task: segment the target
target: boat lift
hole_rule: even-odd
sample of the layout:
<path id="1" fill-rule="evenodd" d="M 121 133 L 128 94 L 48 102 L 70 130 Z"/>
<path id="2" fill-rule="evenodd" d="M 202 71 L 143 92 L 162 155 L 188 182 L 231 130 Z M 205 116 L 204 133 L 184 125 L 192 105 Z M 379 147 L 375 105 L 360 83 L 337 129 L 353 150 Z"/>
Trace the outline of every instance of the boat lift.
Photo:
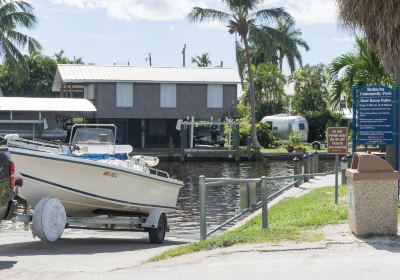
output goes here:
<path id="1" fill-rule="evenodd" d="M 195 157 L 210 158 L 214 157 L 233 158 L 236 162 L 240 162 L 239 136 L 239 129 L 240 123 L 228 120 L 226 121 L 194 121 L 194 117 L 189 121 L 184 121 L 180 122 L 181 140 L 181 147 L 180 158 L 183 163 L 186 159 Z M 199 148 L 194 148 L 194 126 L 226 126 L 230 126 L 228 140 L 228 148 L 218 148 L 214 147 L 206 148 L 205 147 Z"/>

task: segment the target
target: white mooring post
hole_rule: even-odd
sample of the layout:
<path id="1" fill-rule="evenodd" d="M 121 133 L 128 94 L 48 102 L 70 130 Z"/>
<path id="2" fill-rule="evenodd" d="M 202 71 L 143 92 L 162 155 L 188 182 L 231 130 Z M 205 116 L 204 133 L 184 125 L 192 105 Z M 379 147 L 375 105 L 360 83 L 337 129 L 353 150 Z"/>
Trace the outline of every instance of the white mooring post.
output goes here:
<path id="1" fill-rule="evenodd" d="M 206 176 L 203 175 L 199 176 L 199 194 L 200 214 L 200 240 L 206 240 L 207 238 L 207 234 L 206 215 L 206 186 L 205 177 Z"/>

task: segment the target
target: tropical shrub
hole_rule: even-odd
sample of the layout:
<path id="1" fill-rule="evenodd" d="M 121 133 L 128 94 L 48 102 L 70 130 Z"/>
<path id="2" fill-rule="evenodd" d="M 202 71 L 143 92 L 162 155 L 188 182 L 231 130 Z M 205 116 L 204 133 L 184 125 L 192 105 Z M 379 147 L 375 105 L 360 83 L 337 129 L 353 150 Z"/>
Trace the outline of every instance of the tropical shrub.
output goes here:
<path id="1" fill-rule="evenodd" d="M 268 123 L 259 122 L 257 125 L 257 135 L 259 142 L 264 148 L 268 148 L 273 144 L 275 140 L 269 125 Z"/>
<path id="2" fill-rule="evenodd" d="M 249 121 L 247 120 L 243 120 L 240 122 L 239 135 L 239 142 L 240 146 L 246 146 L 247 142 L 247 138 L 251 133 L 251 125 Z"/>
<path id="3" fill-rule="evenodd" d="M 333 113 L 327 110 L 321 111 L 313 111 L 305 113 L 304 116 L 307 119 L 309 127 L 308 142 L 319 141 L 325 141 L 326 137 L 326 128 L 330 126 L 336 126 L 337 123 L 340 126 L 345 126 L 345 121 L 340 113 Z"/>

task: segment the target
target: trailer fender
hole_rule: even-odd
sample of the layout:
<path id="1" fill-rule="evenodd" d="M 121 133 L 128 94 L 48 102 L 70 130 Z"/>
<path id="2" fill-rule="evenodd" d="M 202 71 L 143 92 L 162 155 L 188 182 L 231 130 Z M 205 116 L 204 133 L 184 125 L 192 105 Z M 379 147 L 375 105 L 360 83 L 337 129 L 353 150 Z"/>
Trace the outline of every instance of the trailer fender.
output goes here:
<path id="1" fill-rule="evenodd" d="M 161 209 L 154 209 L 149 215 L 146 220 L 142 225 L 143 228 L 157 228 L 160 217 L 163 212 Z"/>

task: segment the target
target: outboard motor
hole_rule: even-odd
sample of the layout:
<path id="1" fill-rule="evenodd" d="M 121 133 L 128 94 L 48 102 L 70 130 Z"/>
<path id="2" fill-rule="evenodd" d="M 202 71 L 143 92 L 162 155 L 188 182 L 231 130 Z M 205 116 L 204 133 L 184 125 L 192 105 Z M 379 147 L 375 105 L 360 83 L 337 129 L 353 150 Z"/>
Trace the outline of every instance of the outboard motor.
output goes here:
<path id="1" fill-rule="evenodd" d="M 69 122 L 65 124 L 64 129 L 64 131 L 65 129 L 67 133 L 66 134 L 66 138 L 64 139 L 64 143 L 69 143 L 71 135 L 71 131 L 74 124 L 71 122 Z"/>

